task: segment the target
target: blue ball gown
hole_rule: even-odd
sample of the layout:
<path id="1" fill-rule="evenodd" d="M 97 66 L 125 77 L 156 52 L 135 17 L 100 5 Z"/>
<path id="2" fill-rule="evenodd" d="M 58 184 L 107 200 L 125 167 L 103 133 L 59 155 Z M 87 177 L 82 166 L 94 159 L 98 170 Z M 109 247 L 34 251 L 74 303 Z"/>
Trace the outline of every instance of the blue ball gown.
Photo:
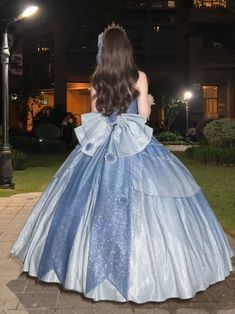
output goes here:
<path id="1" fill-rule="evenodd" d="M 67 289 L 81 292 L 87 297 L 96 300 L 110 300 L 122 302 L 131 301 L 142 303 L 149 301 L 163 301 L 169 298 L 191 298 L 199 291 L 205 290 L 209 285 L 222 280 L 232 271 L 231 259 L 233 252 L 221 227 L 202 192 L 190 173 L 179 160 L 152 136 L 152 129 L 146 126 L 144 118 L 137 114 L 137 102 L 132 101 L 127 112 L 120 115 L 113 113 L 109 118 L 97 113 L 89 113 L 82 116 L 83 124 L 74 130 L 81 145 L 77 145 L 54 176 L 34 208 L 11 251 L 15 255 L 23 262 L 23 270 L 43 281 L 60 283 Z"/>

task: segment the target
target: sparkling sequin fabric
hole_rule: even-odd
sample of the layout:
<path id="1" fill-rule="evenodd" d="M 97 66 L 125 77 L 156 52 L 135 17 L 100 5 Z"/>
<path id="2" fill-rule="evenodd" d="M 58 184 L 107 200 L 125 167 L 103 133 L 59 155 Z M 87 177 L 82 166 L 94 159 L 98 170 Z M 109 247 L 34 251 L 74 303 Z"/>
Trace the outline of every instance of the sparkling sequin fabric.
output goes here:
<path id="1" fill-rule="evenodd" d="M 139 303 L 151 301 L 162 301 L 174 297 L 185 299 L 193 297 L 198 291 L 204 290 L 211 284 L 224 279 L 232 271 L 231 259 L 233 253 L 222 229 L 200 188 L 184 165 L 152 136 L 152 130 L 146 126 L 144 118 L 136 114 L 137 110 L 136 102 L 132 101 L 127 113 L 120 115 L 113 114 L 107 118 L 98 113 L 91 113 L 83 116 L 83 125 L 75 130 L 80 143 L 72 152 L 54 176 L 33 210 L 11 252 L 24 262 L 23 270 L 44 281 L 61 283 L 65 288 L 81 292 L 87 297 L 97 300 L 110 300 L 125 302 L 129 300 Z"/>

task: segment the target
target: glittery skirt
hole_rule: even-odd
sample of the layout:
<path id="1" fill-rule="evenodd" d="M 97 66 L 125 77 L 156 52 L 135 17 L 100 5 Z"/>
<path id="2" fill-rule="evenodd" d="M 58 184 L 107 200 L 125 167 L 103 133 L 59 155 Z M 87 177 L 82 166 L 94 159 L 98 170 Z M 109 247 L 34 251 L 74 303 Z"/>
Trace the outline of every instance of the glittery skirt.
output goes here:
<path id="1" fill-rule="evenodd" d="M 231 258 L 233 254 L 223 231 L 201 190 L 189 172 L 180 161 L 156 140 L 152 138 L 149 144 L 140 152 L 127 157 L 119 158 L 107 153 L 109 141 L 100 146 L 92 157 L 83 153 L 78 144 L 54 176 L 34 208 L 11 251 L 15 255 L 23 261 L 23 271 L 44 281 L 61 283 L 66 289 L 82 292 L 86 297 L 96 300 L 110 300 L 125 302 L 129 300 L 139 303 L 151 301 L 163 301 L 169 298 L 191 298 L 199 291 L 205 290 L 209 285 L 222 280 L 232 271 Z"/>

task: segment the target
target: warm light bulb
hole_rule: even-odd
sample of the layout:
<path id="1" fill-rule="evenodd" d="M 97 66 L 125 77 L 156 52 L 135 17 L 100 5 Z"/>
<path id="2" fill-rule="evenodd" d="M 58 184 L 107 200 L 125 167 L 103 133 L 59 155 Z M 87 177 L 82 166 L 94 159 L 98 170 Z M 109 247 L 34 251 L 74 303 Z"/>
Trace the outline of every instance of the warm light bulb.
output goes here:
<path id="1" fill-rule="evenodd" d="M 36 13 L 38 9 L 38 7 L 36 6 L 31 6 L 27 8 L 26 8 L 21 15 L 23 19 L 24 18 L 28 17 Z"/>
<path id="2" fill-rule="evenodd" d="M 193 95 L 191 91 L 186 91 L 184 94 L 184 99 L 188 100 L 192 98 Z"/>
<path id="3" fill-rule="evenodd" d="M 37 12 L 39 8 L 37 7 L 39 6 L 32 6 L 28 7 L 19 15 L 7 23 L 7 25 L 10 25 L 23 19 L 29 17 Z"/>

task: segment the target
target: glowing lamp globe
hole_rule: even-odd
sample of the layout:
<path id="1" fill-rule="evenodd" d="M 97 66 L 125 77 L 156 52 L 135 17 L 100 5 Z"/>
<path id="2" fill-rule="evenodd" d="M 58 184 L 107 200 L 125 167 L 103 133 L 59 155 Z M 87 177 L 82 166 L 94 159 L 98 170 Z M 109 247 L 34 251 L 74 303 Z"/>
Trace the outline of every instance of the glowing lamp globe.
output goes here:
<path id="1" fill-rule="evenodd" d="M 191 91 L 186 91 L 184 94 L 184 99 L 188 100 L 192 98 L 193 95 Z"/>

